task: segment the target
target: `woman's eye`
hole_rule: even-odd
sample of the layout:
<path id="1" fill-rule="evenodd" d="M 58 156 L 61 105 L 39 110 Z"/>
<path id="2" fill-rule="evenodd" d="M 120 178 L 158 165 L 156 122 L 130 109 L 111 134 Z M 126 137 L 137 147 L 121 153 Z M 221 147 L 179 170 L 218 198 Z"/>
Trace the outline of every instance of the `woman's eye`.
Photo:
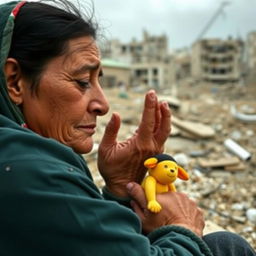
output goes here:
<path id="1" fill-rule="evenodd" d="M 91 86 L 89 81 L 81 80 L 75 80 L 76 82 L 80 87 L 84 89 L 89 88 L 91 87 L 89 86 Z"/>

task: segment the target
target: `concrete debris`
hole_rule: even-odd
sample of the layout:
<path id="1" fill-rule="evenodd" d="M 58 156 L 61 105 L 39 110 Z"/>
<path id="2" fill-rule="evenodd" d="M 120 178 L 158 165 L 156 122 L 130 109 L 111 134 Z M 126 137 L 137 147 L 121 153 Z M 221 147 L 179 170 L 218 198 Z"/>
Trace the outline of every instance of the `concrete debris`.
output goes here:
<path id="1" fill-rule="evenodd" d="M 246 114 L 236 111 L 238 110 L 234 107 L 236 106 L 231 106 L 231 113 L 235 118 L 244 122 L 256 122 L 256 114 Z"/>
<path id="2" fill-rule="evenodd" d="M 227 149 L 236 155 L 243 160 L 249 160 L 251 158 L 251 154 L 237 143 L 233 140 L 231 139 L 227 139 L 224 141 L 224 145 L 228 148 Z"/>
<path id="3" fill-rule="evenodd" d="M 249 209 L 246 211 L 246 215 L 249 221 L 253 222 L 252 223 L 256 224 L 256 209 L 251 209 L 253 208 Z"/>
<path id="4" fill-rule="evenodd" d="M 225 166 L 224 169 L 224 170 L 232 172 L 233 171 L 244 171 L 246 167 L 246 165 L 240 162 L 240 163 L 232 165 Z"/>
<path id="5" fill-rule="evenodd" d="M 256 127 L 254 122 L 246 122 L 239 119 L 237 113 L 252 116 L 256 114 L 256 104 L 255 100 L 256 90 L 256 85 L 242 87 L 233 84 L 218 85 L 207 83 L 188 83 L 184 79 L 177 89 L 176 101 L 170 98 L 171 94 L 166 91 L 164 93 L 159 90 L 160 98 L 169 102 L 172 110 L 172 132 L 165 145 L 165 152 L 176 157 L 178 162 L 188 171 L 191 179 L 187 182 L 177 182 L 176 186 L 178 191 L 188 193 L 190 197 L 197 201 L 199 205 L 204 211 L 207 220 L 205 233 L 221 230 L 226 230 L 237 233 L 242 236 L 256 249 L 256 166 Z M 127 91 L 127 98 L 119 97 L 119 89 L 105 89 L 110 105 L 110 110 L 108 114 L 98 119 L 97 134 L 93 137 L 98 145 L 113 111 L 119 112 L 122 120 L 118 140 L 122 141 L 133 134 L 141 119 L 145 91 Z M 94 149 L 92 154 L 85 156 L 89 166 L 92 171 L 95 182 L 100 189 L 104 186 L 104 182 L 97 171 L 96 154 Z M 226 139 L 233 140 L 242 148 L 249 152 L 251 157 L 249 161 L 231 151 L 225 144 Z M 231 106 L 236 106 L 235 116 L 230 111 Z"/>
<path id="6" fill-rule="evenodd" d="M 189 160 L 188 156 L 186 154 L 182 153 L 179 153 L 174 155 L 173 154 L 173 158 L 177 161 L 178 164 L 184 167 L 188 166 Z"/>
<path id="7" fill-rule="evenodd" d="M 220 231 L 224 231 L 224 229 L 215 223 L 211 221 L 206 221 L 204 230 L 203 234 L 204 232 L 204 235 L 206 235 L 213 232 Z"/>
<path id="8" fill-rule="evenodd" d="M 181 105 L 181 103 L 179 99 L 178 98 L 165 95 L 160 95 L 158 98 L 159 101 L 166 101 L 168 104 L 170 108 L 179 109 Z"/>
<path id="9" fill-rule="evenodd" d="M 199 159 L 199 164 L 200 166 L 205 168 L 209 167 L 213 168 L 218 167 L 233 166 L 239 164 L 239 159 L 235 157 L 227 157 L 227 158 L 209 159 Z"/>
<path id="10" fill-rule="evenodd" d="M 215 133 L 215 132 L 211 127 L 198 122 L 185 121 L 178 118 L 174 116 L 172 116 L 172 123 L 179 128 L 183 130 L 187 133 L 191 134 L 195 139 L 198 138 L 209 138 L 214 137 Z"/>

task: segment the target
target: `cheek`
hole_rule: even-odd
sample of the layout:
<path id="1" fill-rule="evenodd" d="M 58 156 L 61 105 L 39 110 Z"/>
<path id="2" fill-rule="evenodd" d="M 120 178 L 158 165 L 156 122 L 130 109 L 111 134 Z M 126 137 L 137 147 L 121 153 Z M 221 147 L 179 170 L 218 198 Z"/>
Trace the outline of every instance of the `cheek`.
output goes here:
<path id="1" fill-rule="evenodd" d="M 85 112 L 86 111 L 87 103 L 82 96 L 82 95 L 76 92 L 72 92 L 72 90 L 68 91 L 67 89 L 66 93 L 64 90 L 62 93 L 54 94 L 57 96 L 49 98 L 48 105 L 51 117 L 60 121 L 69 121 L 67 120 L 79 121 L 79 119 L 82 119 Z"/>

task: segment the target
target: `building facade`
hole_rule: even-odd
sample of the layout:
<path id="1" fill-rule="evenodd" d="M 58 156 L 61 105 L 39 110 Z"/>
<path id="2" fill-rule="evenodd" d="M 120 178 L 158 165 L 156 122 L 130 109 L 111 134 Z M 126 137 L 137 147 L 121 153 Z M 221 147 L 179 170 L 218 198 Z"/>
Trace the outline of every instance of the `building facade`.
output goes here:
<path id="1" fill-rule="evenodd" d="M 135 39 L 128 43 L 122 43 L 118 40 L 114 40 L 108 41 L 104 48 L 105 49 L 101 49 L 103 58 L 109 58 L 121 61 L 130 65 L 131 69 L 131 82 L 130 86 L 135 87 L 140 86 L 144 86 L 151 87 L 155 89 L 160 89 L 168 87 L 170 84 L 170 67 L 170 56 L 168 53 L 168 40 L 166 35 L 157 36 L 153 36 L 149 35 L 146 31 L 144 31 L 142 40 L 138 41 Z"/>
<path id="2" fill-rule="evenodd" d="M 256 73 L 256 31 L 255 31 L 248 33 L 246 44 L 246 54 L 247 66 L 249 70 L 250 71 L 254 73 L 255 71 Z"/>
<path id="3" fill-rule="evenodd" d="M 243 51 L 243 44 L 241 40 L 227 39 L 229 40 L 213 39 L 206 39 L 195 42 L 192 47 L 191 65 L 192 77 L 198 80 L 204 80 L 214 82 L 231 82 L 238 81 L 241 76 L 241 70 Z"/>
<path id="4" fill-rule="evenodd" d="M 131 68 L 129 64 L 123 63 L 119 61 L 115 61 L 111 59 L 103 58 L 101 62 L 101 63 L 103 70 L 103 75 L 101 83 L 102 83 L 102 86 L 109 88 L 116 87 L 120 87 L 127 88 L 131 82 Z"/>
<path id="5" fill-rule="evenodd" d="M 245 72 L 247 80 L 250 83 L 255 83 L 256 81 L 256 31 L 251 31 L 253 32 L 248 33 L 246 43 L 245 64 L 246 62 L 247 66 L 246 64 L 246 70 Z"/>

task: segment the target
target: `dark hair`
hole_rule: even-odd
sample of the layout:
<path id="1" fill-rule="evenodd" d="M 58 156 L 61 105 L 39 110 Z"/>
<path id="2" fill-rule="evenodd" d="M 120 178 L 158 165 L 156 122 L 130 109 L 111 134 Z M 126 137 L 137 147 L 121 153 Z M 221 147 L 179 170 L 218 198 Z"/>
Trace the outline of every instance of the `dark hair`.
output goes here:
<path id="1" fill-rule="evenodd" d="M 89 18 L 84 19 L 78 9 L 71 3 L 65 0 L 60 1 L 62 8 L 40 2 L 27 2 L 21 9 L 15 20 L 15 24 L 13 34 L 9 56 L 16 59 L 20 66 L 22 74 L 31 82 L 31 89 L 32 93 L 37 91 L 38 85 L 40 80 L 40 76 L 46 64 L 53 58 L 63 54 L 67 46 L 67 42 L 71 39 L 77 38 L 83 36 L 92 36 L 95 40 L 97 28 L 92 19 L 93 15 Z M 54 4 L 54 0 L 50 2 Z"/>

